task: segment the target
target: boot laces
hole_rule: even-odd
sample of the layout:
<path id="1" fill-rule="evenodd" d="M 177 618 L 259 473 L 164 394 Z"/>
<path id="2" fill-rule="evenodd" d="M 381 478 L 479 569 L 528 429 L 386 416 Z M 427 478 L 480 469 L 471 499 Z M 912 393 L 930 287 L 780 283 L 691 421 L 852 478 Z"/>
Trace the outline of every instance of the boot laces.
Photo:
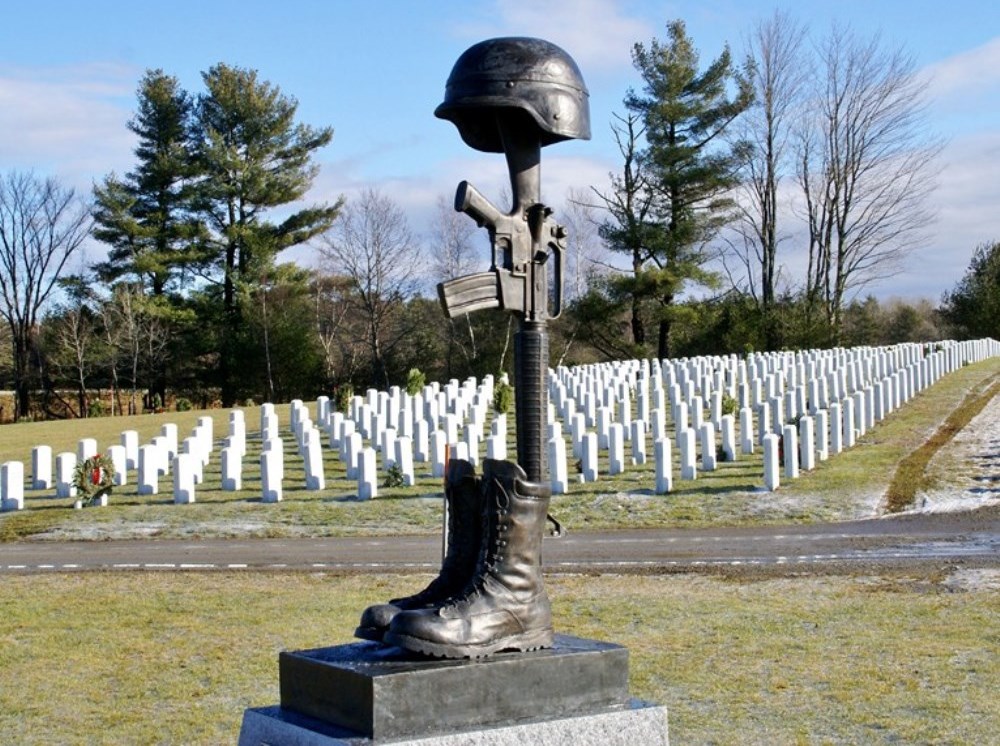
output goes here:
<path id="1" fill-rule="evenodd" d="M 493 574 L 502 556 L 503 550 L 507 545 L 507 541 L 503 536 L 508 527 L 505 519 L 509 512 L 510 498 L 501 482 L 494 477 L 493 484 L 497 491 L 496 521 L 489 521 L 487 539 L 483 544 L 476 571 L 472 580 L 462 591 L 446 601 L 441 608 L 454 608 L 474 601 L 484 594 L 486 578 Z"/>

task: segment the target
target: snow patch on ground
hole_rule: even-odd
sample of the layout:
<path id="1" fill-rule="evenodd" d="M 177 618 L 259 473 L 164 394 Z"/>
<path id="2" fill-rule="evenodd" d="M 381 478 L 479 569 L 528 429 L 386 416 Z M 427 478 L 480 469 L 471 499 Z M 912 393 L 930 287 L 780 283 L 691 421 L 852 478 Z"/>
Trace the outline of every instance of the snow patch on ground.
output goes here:
<path id="1" fill-rule="evenodd" d="M 917 494 L 914 508 L 906 512 L 929 513 L 964 511 L 1000 503 L 1000 396 L 995 396 L 980 413 L 931 459 L 927 471 L 939 483 L 935 488 Z"/>
<path id="2" fill-rule="evenodd" d="M 86 541 L 109 540 L 131 540 L 155 538 L 169 535 L 172 539 L 199 536 L 230 537 L 244 537 L 262 533 L 271 529 L 267 524 L 260 522 L 236 521 L 215 521 L 205 524 L 195 523 L 181 527 L 164 523 L 133 523 L 121 522 L 59 527 L 31 538 L 38 541 Z"/>

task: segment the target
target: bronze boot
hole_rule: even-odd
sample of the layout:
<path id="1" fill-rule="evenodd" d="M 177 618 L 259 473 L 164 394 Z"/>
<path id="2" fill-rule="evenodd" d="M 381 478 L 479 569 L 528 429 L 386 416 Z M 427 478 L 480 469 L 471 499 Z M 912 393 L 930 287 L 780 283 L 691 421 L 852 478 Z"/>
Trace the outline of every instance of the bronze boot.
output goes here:
<path id="1" fill-rule="evenodd" d="M 526 651 L 553 646 L 553 636 L 550 603 L 544 590 L 541 569 L 541 546 L 550 496 L 550 486 L 528 482 L 524 471 L 512 462 L 486 459 L 481 485 L 484 495 L 485 527 L 476 575 L 462 593 L 436 607 L 402 612 L 395 616 L 384 638 L 386 643 L 428 655 L 450 658 L 479 658 L 504 650 Z"/>
<path id="2" fill-rule="evenodd" d="M 461 591 L 474 575 L 481 546 L 482 528 L 482 493 L 472 464 L 465 460 L 454 459 L 449 462 L 445 492 L 445 497 L 448 507 L 447 551 L 438 576 L 423 590 L 413 595 L 368 607 L 362 615 L 354 636 L 380 643 L 393 617 L 402 610 L 418 609 L 434 605 Z"/>

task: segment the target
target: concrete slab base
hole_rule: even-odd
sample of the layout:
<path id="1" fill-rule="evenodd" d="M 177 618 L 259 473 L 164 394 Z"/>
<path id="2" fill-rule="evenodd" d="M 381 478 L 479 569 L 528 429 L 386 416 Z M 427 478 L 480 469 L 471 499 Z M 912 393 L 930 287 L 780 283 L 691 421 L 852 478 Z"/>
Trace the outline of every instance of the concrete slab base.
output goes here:
<path id="1" fill-rule="evenodd" d="M 381 740 L 377 741 L 347 730 L 279 707 L 252 708 L 245 711 L 238 746 L 373 746 L 377 744 L 392 744 L 398 746 L 533 746 L 668 746 L 667 708 L 638 700 L 632 700 L 623 706 L 592 714 L 437 734 L 429 737 Z"/>

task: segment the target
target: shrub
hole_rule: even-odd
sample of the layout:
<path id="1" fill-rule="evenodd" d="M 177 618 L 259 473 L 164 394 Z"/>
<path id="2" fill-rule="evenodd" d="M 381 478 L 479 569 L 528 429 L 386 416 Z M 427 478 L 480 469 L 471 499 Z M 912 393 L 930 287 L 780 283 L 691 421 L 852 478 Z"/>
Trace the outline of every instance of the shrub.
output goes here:
<path id="1" fill-rule="evenodd" d="M 412 396 L 420 393 L 426 384 L 426 375 L 417 368 L 411 368 L 408 373 L 406 385 L 406 392 Z"/>
<path id="2" fill-rule="evenodd" d="M 722 415 L 733 415 L 737 414 L 739 407 L 738 401 L 727 393 L 724 393 L 722 399 Z"/>
<path id="3" fill-rule="evenodd" d="M 508 413 L 513 402 L 514 394 L 514 388 L 508 383 L 502 380 L 494 386 L 493 409 L 498 414 L 504 414 Z"/>
<path id="4" fill-rule="evenodd" d="M 349 407 L 350 401 L 354 394 L 353 386 L 348 383 L 334 387 L 333 397 L 337 411 L 346 413 Z"/>
<path id="5" fill-rule="evenodd" d="M 388 488 L 400 487 L 404 486 L 404 477 L 401 467 L 397 464 L 392 464 L 387 471 L 387 473 L 382 486 Z"/>
<path id="6" fill-rule="evenodd" d="M 189 411 L 193 408 L 191 402 L 188 398 L 184 397 L 180 397 L 176 400 L 175 405 L 176 411 L 181 412 L 185 412 Z"/>

